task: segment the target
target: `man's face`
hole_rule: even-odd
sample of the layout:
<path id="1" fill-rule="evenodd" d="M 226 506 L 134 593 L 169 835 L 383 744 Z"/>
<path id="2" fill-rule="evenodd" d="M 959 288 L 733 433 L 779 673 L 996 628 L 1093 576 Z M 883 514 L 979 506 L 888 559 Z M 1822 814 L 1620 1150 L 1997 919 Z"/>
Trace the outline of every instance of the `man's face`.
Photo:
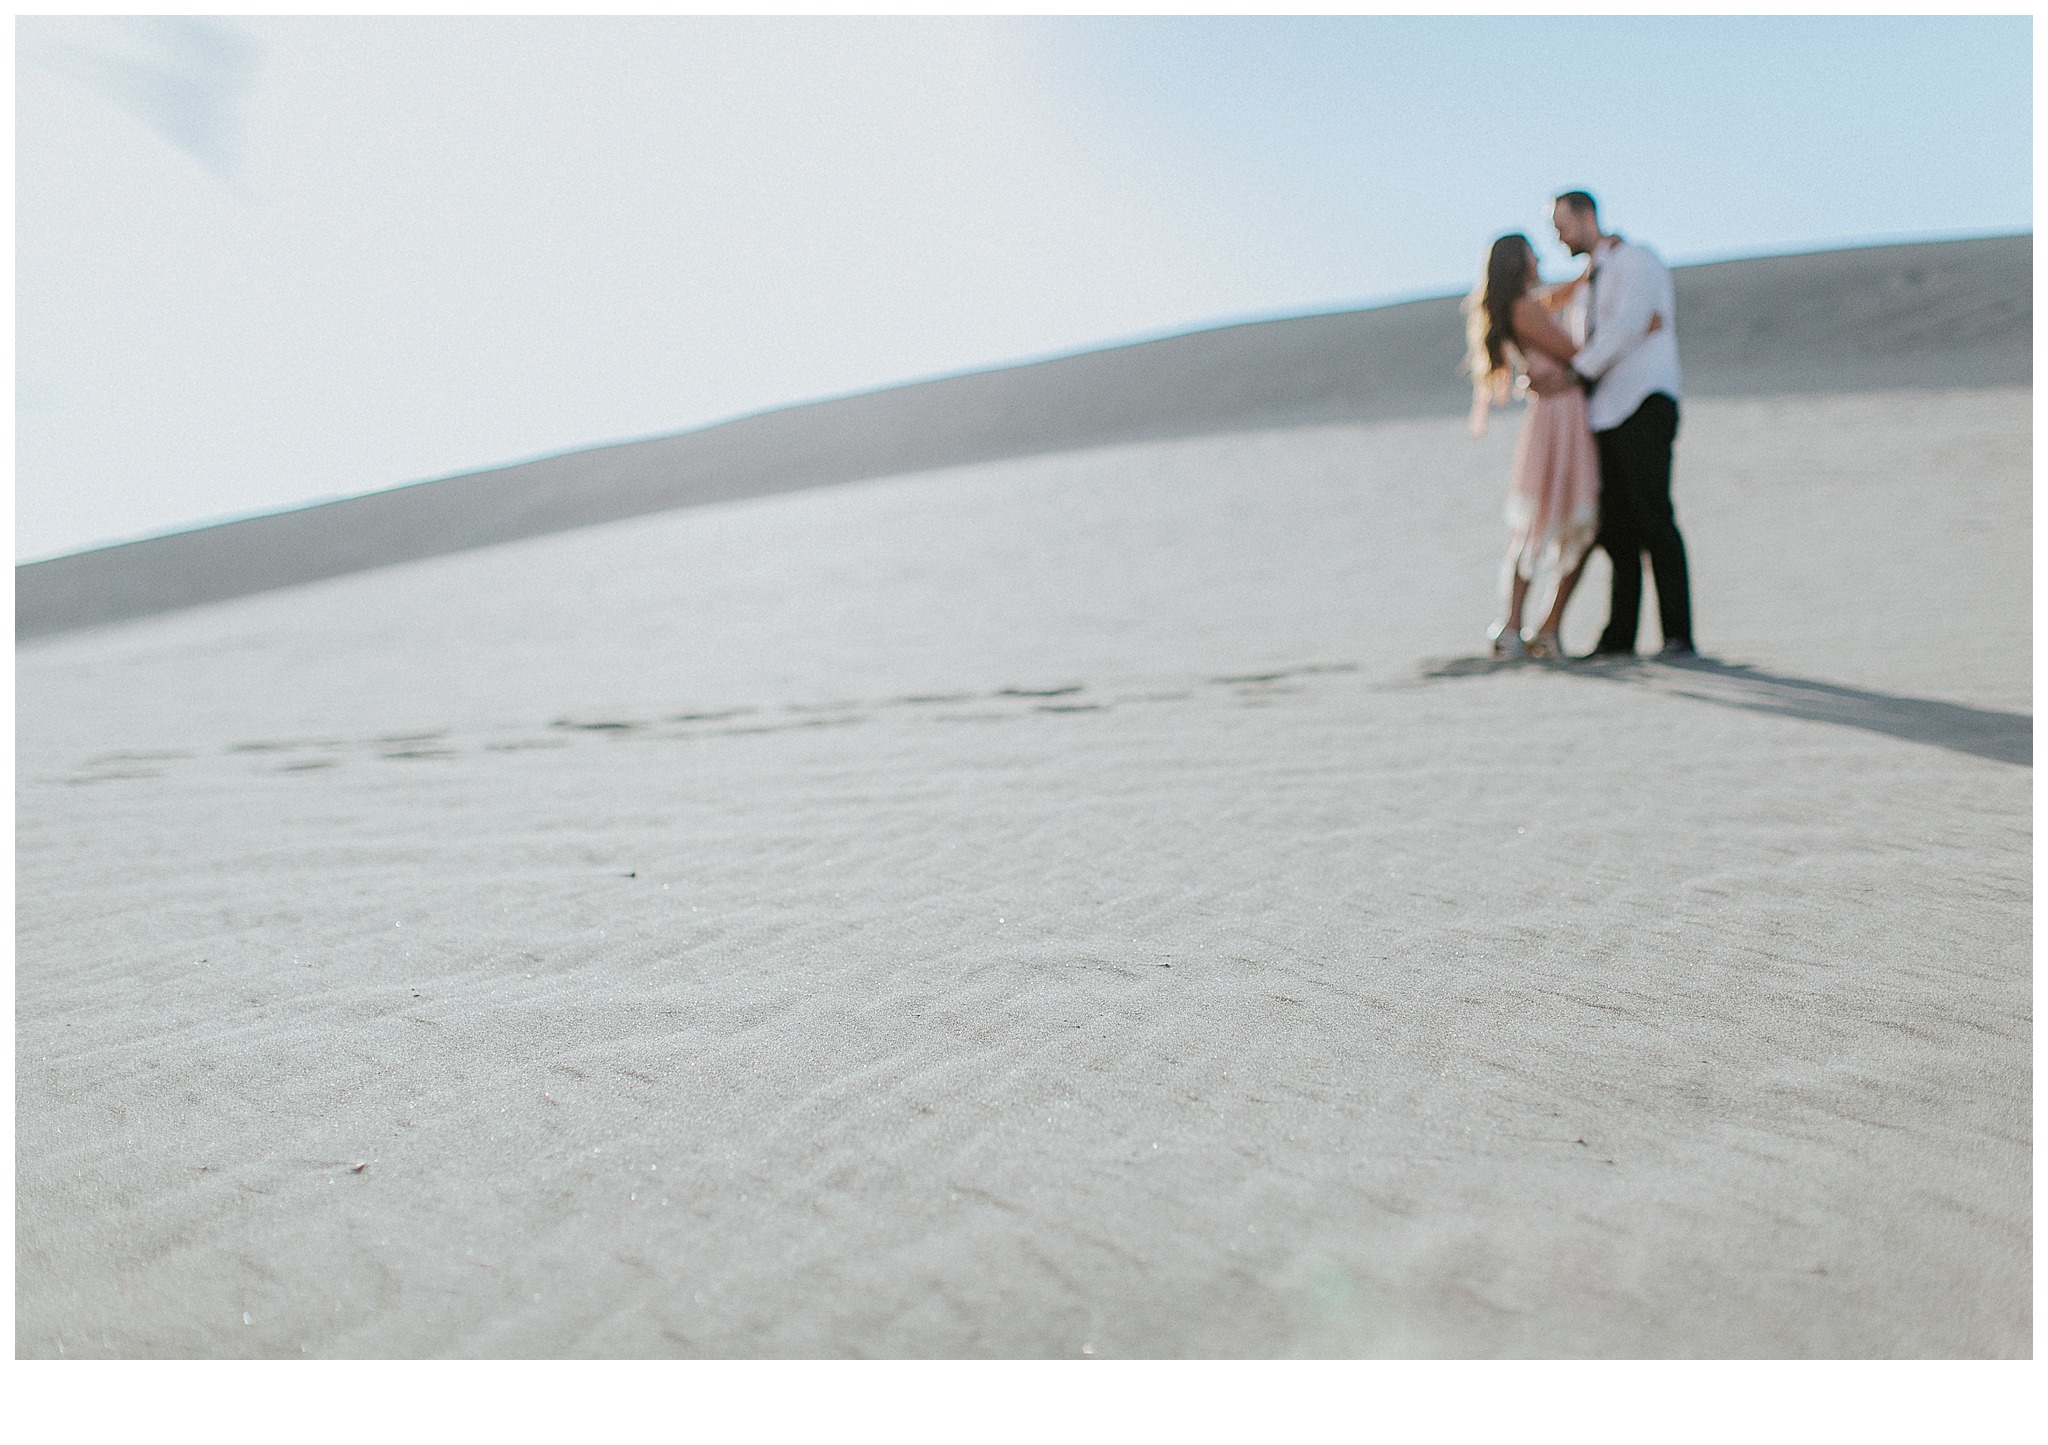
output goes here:
<path id="1" fill-rule="evenodd" d="M 1560 240 L 1574 256 L 1589 254 L 1598 238 L 1598 230 L 1593 214 L 1579 211 L 1561 201 L 1553 205 L 1553 224 Z"/>

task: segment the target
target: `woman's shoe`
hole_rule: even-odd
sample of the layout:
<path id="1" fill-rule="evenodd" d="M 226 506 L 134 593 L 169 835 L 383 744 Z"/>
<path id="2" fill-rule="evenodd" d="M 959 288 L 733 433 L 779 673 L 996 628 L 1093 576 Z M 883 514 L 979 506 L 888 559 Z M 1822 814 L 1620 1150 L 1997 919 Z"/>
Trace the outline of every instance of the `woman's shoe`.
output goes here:
<path id="1" fill-rule="evenodd" d="M 1528 651 L 1518 631 L 1511 628 L 1504 622 L 1498 622 L 1488 629 L 1488 636 L 1491 646 L 1491 654 L 1495 659 L 1518 660 L 1528 656 Z"/>
<path id="2" fill-rule="evenodd" d="M 1541 631 L 1527 641 L 1526 648 L 1527 653 L 1530 657 L 1544 660 L 1557 660 L 1563 656 L 1558 633 L 1554 631 Z"/>

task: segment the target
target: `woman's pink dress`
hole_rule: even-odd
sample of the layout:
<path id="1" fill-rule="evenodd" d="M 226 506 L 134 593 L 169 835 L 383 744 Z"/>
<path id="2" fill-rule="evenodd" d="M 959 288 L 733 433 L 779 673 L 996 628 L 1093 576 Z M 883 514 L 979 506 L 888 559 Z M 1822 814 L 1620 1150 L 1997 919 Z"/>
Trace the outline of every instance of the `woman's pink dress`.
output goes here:
<path id="1" fill-rule="evenodd" d="M 1533 581 L 1540 573 L 1556 580 L 1579 564 L 1593 543 L 1598 528 L 1599 468 L 1583 390 L 1574 384 L 1545 394 L 1530 389 L 1528 407 L 1513 457 L 1506 517 L 1511 530 L 1510 561 L 1514 574 Z M 1569 373 L 1561 364 L 1541 355 L 1532 355 L 1524 363 L 1531 381 L 1542 386 L 1565 379 Z"/>

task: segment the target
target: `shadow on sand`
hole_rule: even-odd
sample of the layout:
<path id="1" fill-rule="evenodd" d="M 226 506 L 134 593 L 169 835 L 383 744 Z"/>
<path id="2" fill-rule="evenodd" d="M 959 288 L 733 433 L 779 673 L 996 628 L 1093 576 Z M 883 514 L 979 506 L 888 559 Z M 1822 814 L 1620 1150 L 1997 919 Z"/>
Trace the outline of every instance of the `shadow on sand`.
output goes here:
<path id="1" fill-rule="evenodd" d="M 2013 765 L 2032 767 L 2032 718 L 2028 715 L 1982 709 L 1931 699 L 1900 696 L 1767 672 L 1753 667 L 1701 658 L 1677 664 L 1639 659 L 1562 663 L 1461 657 L 1425 665 L 1421 680 L 1435 681 L 1535 668 L 1619 685 L 1636 686 L 1725 707 L 1852 727 Z"/>

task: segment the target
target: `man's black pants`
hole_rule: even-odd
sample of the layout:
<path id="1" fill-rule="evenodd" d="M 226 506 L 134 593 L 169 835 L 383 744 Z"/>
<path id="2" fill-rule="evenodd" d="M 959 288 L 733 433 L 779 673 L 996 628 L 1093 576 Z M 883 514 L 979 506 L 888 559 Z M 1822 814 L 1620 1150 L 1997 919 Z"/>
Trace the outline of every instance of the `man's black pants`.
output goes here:
<path id="1" fill-rule="evenodd" d="M 1654 572 L 1662 633 L 1667 642 L 1693 643 L 1686 552 L 1676 524 L 1670 493 L 1673 445 L 1678 425 L 1678 405 L 1671 396 L 1653 392 L 1619 427 L 1594 433 L 1601 473 L 1601 520 L 1597 541 L 1613 562 L 1610 617 L 1598 646 L 1601 651 L 1628 652 L 1634 649 L 1641 606 L 1642 554 L 1647 552 Z"/>

